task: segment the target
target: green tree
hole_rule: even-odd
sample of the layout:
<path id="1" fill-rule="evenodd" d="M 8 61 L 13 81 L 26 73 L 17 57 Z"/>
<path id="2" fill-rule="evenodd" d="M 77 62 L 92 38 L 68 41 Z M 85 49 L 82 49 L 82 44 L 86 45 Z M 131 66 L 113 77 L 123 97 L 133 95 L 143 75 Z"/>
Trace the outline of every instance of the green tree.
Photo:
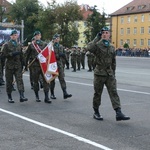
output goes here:
<path id="1" fill-rule="evenodd" d="M 13 21 L 17 24 L 21 24 L 21 20 L 24 20 L 24 27 L 25 25 L 24 32 L 24 36 L 26 39 L 29 35 L 31 36 L 35 30 L 36 29 L 35 26 L 36 22 L 37 24 L 38 19 L 38 15 L 40 10 L 42 10 L 42 7 L 39 5 L 38 0 L 16 0 L 15 4 L 14 2 L 10 9 L 10 16 L 11 16 Z"/>
<path id="2" fill-rule="evenodd" d="M 106 17 L 104 16 L 106 16 L 104 12 L 101 14 L 98 12 L 96 8 L 98 6 L 93 6 L 95 7 L 90 10 L 93 11 L 92 15 L 90 15 L 87 19 L 87 28 L 84 33 L 86 36 L 86 43 L 87 43 L 94 39 L 98 32 L 100 32 L 100 29 L 105 26 Z"/>

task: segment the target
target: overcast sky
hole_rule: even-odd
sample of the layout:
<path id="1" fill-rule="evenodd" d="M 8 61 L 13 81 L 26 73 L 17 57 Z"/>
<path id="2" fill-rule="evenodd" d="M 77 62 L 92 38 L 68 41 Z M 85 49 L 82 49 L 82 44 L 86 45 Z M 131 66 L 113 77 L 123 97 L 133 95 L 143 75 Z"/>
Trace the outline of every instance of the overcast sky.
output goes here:
<path id="1" fill-rule="evenodd" d="M 105 13 L 108 14 L 110 14 L 114 12 L 125 5 L 132 1 L 133 0 L 77 0 L 77 1 L 79 5 L 84 4 L 89 4 L 87 5 L 92 6 L 97 5 L 97 7 L 102 13 L 102 8 L 106 9 L 105 10 Z M 47 4 L 47 1 L 50 2 L 52 1 L 50 0 L 38 0 L 45 5 Z M 63 3 L 67 0 L 56 0 L 57 3 Z M 7 0 L 10 2 L 14 2 L 16 0 Z"/>

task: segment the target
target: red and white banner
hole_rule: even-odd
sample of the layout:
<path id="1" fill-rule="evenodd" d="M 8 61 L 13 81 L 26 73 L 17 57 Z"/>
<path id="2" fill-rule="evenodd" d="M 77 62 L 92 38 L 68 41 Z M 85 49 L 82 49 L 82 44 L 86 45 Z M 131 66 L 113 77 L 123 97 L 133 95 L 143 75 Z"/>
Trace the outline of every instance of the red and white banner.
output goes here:
<path id="1" fill-rule="evenodd" d="M 58 76 L 58 69 L 55 55 L 53 45 L 51 41 L 38 55 L 38 59 L 40 63 L 41 68 L 44 76 L 47 83 L 49 83 Z"/>

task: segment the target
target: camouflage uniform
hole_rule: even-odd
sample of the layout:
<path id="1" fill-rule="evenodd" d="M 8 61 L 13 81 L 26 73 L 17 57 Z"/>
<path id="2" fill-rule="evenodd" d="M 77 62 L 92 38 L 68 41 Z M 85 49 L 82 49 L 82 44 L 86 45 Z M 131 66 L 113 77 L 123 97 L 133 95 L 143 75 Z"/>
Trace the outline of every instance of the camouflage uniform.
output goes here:
<path id="1" fill-rule="evenodd" d="M 89 50 L 86 54 L 87 58 L 87 62 L 89 70 L 87 71 L 91 72 L 93 68 L 93 64 L 94 58 L 93 52 L 92 54 Z"/>
<path id="2" fill-rule="evenodd" d="M 116 112 L 116 119 L 117 121 L 124 120 L 129 120 L 130 118 L 125 116 L 121 111 L 121 108 L 120 99 L 117 92 L 117 88 L 115 75 L 116 65 L 116 58 L 115 49 L 113 45 L 111 45 L 109 41 L 105 39 L 106 37 L 108 38 L 110 34 L 109 33 L 108 28 L 104 28 L 100 31 L 103 31 L 100 36 L 98 32 L 98 34 L 96 38 L 91 42 L 88 44 L 87 49 L 88 50 L 95 55 L 95 60 L 96 66 L 94 70 L 94 90 L 93 105 L 94 113 L 93 117 L 98 120 L 103 120 L 103 119 L 99 112 L 99 107 L 101 104 L 101 97 L 104 86 L 105 85 L 108 91 L 111 101 L 113 108 Z M 105 38 L 100 40 L 100 37 L 102 36 Z"/>
<path id="3" fill-rule="evenodd" d="M 73 70 L 73 72 L 76 72 L 76 66 L 77 58 L 77 54 L 76 49 L 73 49 L 73 50 L 70 55 L 71 57 L 71 62 Z"/>
<path id="4" fill-rule="evenodd" d="M 81 52 L 81 63 L 82 69 L 85 69 L 85 57 L 86 51 L 83 49 Z"/>
<path id="5" fill-rule="evenodd" d="M 1 51 L 3 56 L 6 57 L 5 73 L 6 81 L 6 91 L 8 95 L 8 102 L 13 103 L 15 103 L 14 102 L 11 95 L 12 91 L 13 76 L 15 76 L 16 81 L 18 90 L 20 94 L 20 102 L 27 101 L 27 97 L 26 99 L 23 94 L 24 92 L 24 85 L 22 77 L 22 71 L 23 57 L 22 48 L 21 44 L 20 44 L 14 40 L 11 40 L 4 44 Z M 13 33 L 11 34 L 15 34 L 17 33 Z"/>
<path id="6" fill-rule="evenodd" d="M 51 103 L 51 102 L 48 95 L 49 95 L 49 85 L 46 81 L 43 75 L 41 67 L 38 58 L 37 60 L 37 56 L 39 53 L 35 48 L 33 44 L 32 42 L 28 47 L 25 54 L 26 56 L 26 67 L 28 64 L 30 58 L 30 62 L 32 62 L 33 60 L 33 62 L 30 67 L 31 71 L 32 71 L 33 81 L 33 88 L 35 93 L 36 99 L 37 102 L 41 102 L 41 100 L 40 100 L 38 92 L 39 92 L 39 82 L 40 76 L 42 77 L 43 81 L 43 88 L 45 96 L 45 103 Z M 39 46 L 40 50 L 43 50 L 47 45 L 46 43 L 41 40 L 34 40 L 36 41 L 32 41 Z M 41 33 L 36 33 L 39 34 Z"/>
<path id="7" fill-rule="evenodd" d="M 66 53 L 66 57 L 68 62 L 69 63 L 65 65 L 67 66 L 66 69 L 69 69 L 69 65 L 70 55 L 71 51 L 67 48 L 65 52 Z"/>
<path id="8" fill-rule="evenodd" d="M 80 70 L 81 66 L 81 53 L 79 48 L 77 51 L 77 70 Z"/>
<path id="9" fill-rule="evenodd" d="M 62 60 L 65 56 L 66 58 L 66 56 L 63 50 L 63 46 L 58 43 L 60 42 L 56 42 L 54 41 L 58 39 L 60 35 L 59 34 L 55 34 L 53 37 L 54 42 L 54 46 L 53 44 L 56 59 L 58 68 L 59 75 L 58 77 L 61 87 L 61 88 L 63 92 L 64 99 L 66 99 L 70 97 L 72 97 L 72 95 L 67 93 L 67 92 L 66 88 L 67 90 L 66 84 L 64 70 Z M 55 82 L 55 78 L 52 82 L 51 80 L 50 86 L 51 94 L 51 98 L 54 99 L 55 99 L 54 96 L 55 98 L 54 94 Z"/>

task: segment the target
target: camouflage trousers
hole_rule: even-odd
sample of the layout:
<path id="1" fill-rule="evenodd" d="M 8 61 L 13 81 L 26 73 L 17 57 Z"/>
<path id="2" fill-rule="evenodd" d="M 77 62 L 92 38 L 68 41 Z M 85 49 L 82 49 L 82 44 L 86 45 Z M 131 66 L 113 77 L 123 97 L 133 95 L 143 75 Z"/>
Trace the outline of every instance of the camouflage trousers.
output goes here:
<path id="1" fill-rule="evenodd" d="M 120 104 L 120 99 L 117 92 L 117 86 L 115 77 L 111 76 L 106 76 L 106 77 L 104 76 L 94 75 L 94 91 L 93 104 L 93 108 L 98 109 L 101 104 L 101 98 L 104 86 L 105 85 L 107 89 L 112 105 L 113 109 L 120 107 L 121 107 Z"/>
<path id="2" fill-rule="evenodd" d="M 44 92 L 48 92 L 49 90 L 49 83 L 47 83 L 44 77 L 40 66 L 35 67 L 37 66 L 35 66 L 31 68 L 32 72 L 33 86 L 35 92 L 38 92 L 39 90 L 39 83 L 40 75 L 43 81 L 43 88 Z"/>
<path id="3" fill-rule="evenodd" d="M 14 79 L 15 76 L 15 80 L 17 84 L 17 87 L 18 91 L 23 91 L 24 93 L 24 85 L 22 77 L 22 68 L 12 69 L 8 69 L 7 66 L 5 71 L 6 83 L 6 92 L 9 94 L 13 93 L 12 92 L 12 86 Z"/>

